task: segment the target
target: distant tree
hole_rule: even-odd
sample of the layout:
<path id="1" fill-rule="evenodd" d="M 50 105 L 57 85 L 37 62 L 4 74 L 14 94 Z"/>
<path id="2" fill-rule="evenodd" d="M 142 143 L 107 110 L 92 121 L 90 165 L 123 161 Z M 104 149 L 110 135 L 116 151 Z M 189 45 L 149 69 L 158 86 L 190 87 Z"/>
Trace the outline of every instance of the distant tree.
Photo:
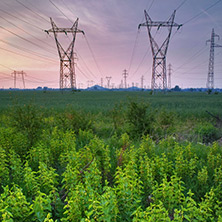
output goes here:
<path id="1" fill-rule="evenodd" d="M 181 91 L 181 88 L 177 85 L 173 88 L 171 89 L 174 91 Z"/>

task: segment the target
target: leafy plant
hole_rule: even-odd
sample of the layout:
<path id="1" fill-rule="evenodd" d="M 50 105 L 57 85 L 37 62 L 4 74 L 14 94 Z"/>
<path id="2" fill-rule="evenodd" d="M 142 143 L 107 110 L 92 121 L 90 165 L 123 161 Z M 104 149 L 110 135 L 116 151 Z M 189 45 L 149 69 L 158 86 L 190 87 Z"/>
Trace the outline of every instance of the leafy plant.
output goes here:
<path id="1" fill-rule="evenodd" d="M 131 100 L 128 104 L 127 109 L 127 113 L 126 115 L 127 121 L 129 124 L 129 134 L 133 137 L 140 137 L 147 134 L 151 133 L 153 128 L 152 126 L 154 121 L 154 117 L 153 112 L 147 103 L 140 103 Z M 149 107 L 149 111 L 148 109 Z"/>
<path id="2" fill-rule="evenodd" d="M 10 221 L 21 221 L 28 222 L 30 221 L 30 217 L 32 213 L 32 205 L 27 202 L 26 198 L 22 192 L 21 188 L 15 185 L 11 188 L 10 190 L 8 186 L 7 186 L 3 188 L 4 190 L 0 197 L 0 218 L 1 220 Z"/>
<path id="3" fill-rule="evenodd" d="M 43 120 L 41 111 L 35 105 L 29 104 L 28 105 L 20 106 L 15 106 L 12 112 L 11 113 L 12 121 L 12 125 L 18 130 L 26 135 L 28 139 L 29 143 L 29 147 L 31 147 L 36 141 L 41 132 L 41 130 L 43 126 Z"/>

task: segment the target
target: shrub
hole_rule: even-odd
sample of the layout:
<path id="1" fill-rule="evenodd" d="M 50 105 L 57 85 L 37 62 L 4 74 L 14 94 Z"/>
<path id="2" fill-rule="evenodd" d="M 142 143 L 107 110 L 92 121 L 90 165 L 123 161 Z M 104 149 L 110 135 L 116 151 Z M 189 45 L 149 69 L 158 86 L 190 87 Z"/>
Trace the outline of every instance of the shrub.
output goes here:
<path id="1" fill-rule="evenodd" d="M 130 101 L 128 104 L 127 109 L 126 118 L 129 125 L 129 130 L 128 128 L 129 134 L 133 137 L 140 137 L 143 135 L 150 134 L 153 128 L 152 127 L 154 121 L 154 117 L 153 110 L 151 109 L 148 110 L 149 104 L 140 102 L 141 103 L 139 103 L 135 101 Z"/>
<path id="2" fill-rule="evenodd" d="M 167 112 L 163 110 L 162 110 L 156 114 L 154 129 L 154 133 L 153 133 L 155 137 L 154 138 L 159 140 L 160 139 L 165 138 L 174 132 L 175 118 L 175 113 L 171 112 Z"/>
<path id="3" fill-rule="evenodd" d="M 28 139 L 29 143 L 29 147 L 31 147 L 36 141 L 41 132 L 41 129 L 43 125 L 43 120 L 41 111 L 36 106 L 29 104 L 30 105 L 19 106 L 15 106 L 13 111 L 11 113 L 12 121 L 12 125 L 19 131 L 26 135 Z"/>
<path id="4" fill-rule="evenodd" d="M 30 220 L 30 218 L 29 218 L 32 212 L 32 206 L 27 202 L 26 198 L 22 192 L 21 188 L 15 185 L 11 188 L 10 190 L 8 186 L 4 187 L 4 192 L 1 194 L 0 199 L 0 219 L 2 222 L 3 216 L 6 217 L 6 214 L 8 218 L 14 218 L 11 221 L 20 221 L 29 222 Z M 10 220 L 4 220 L 6 221 L 10 221 Z"/>
<path id="5" fill-rule="evenodd" d="M 79 130 L 88 130 L 92 128 L 92 122 L 91 117 L 89 114 L 79 111 L 73 110 L 69 110 L 71 111 L 66 111 L 57 115 L 56 117 L 56 121 L 58 126 L 65 131 L 67 130 L 71 130 L 78 134 Z"/>
<path id="6" fill-rule="evenodd" d="M 211 124 L 212 123 L 204 122 L 206 123 L 201 123 L 196 126 L 194 130 L 194 132 L 198 135 L 200 142 L 207 143 L 205 144 L 210 143 L 218 139 L 219 137 L 219 133 L 218 129 Z"/>

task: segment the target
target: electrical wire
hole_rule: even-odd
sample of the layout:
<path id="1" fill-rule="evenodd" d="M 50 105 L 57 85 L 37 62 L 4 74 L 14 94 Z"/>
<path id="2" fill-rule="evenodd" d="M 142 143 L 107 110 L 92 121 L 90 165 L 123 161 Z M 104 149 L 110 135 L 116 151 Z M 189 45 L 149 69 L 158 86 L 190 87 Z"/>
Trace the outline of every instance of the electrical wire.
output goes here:
<path id="1" fill-rule="evenodd" d="M 187 1 L 188 0 L 185 0 L 174 10 L 178 11 Z"/>
<path id="2" fill-rule="evenodd" d="M 7 77 L 10 77 L 10 75 L 6 73 L 2 72 L 0 72 L 0 74 L 1 74 Z M 12 69 L 12 71 L 13 71 L 13 70 Z"/>
<path id="3" fill-rule="evenodd" d="M 148 13 L 150 11 L 151 7 L 152 7 L 155 0 L 152 0 L 152 1 L 147 11 Z"/>
<path id="4" fill-rule="evenodd" d="M 55 63 L 56 61 L 56 59 L 52 59 L 47 56 L 44 55 L 31 50 L 25 48 L 20 46 L 18 46 L 12 43 L 10 43 L 6 41 L 0 39 L 0 42 L 2 42 L 15 48 L 21 50 L 30 54 L 38 57 L 49 61 L 50 62 Z"/>
<path id="5" fill-rule="evenodd" d="M 1 16 L 0 17 L 1 18 L 6 21 L 10 24 L 22 31 L 30 36 L 35 39 L 41 42 L 42 43 L 43 43 L 48 46 L 52 48 L 54 48 L 52 46 L 47 43 L 46 43 L 41 39 L 37 38 L 35 35 L 33 35 L 30 33 L 26 31 L 22 28 L 16 25 L 10 21 Z"/>
<path id="6" fill-rule="evenodd" d="M 182 24 L 184 25 L 192 21 L 201 15 L 205 13 L 203 12 L 205 12 L 212 8 L 222 1 L 222 0 L 218 0 L 218 1 L 208 7 L 202 11 L 191 18 L 189 19 L 185 22 Z"/>
<path id="7" fill-rule="evenodd" d="M 0 8 L 0 12 L 1 11 L 6 14 L 12 17 L 25 23 L 39 30 L 44 31 L 42 28 L 36 25 L 31 23 L 26 20 L 19 18 L 21 17 L 15 16 L 15 15 L 8 12 Z"/>
<path id="8" fill-rule="evenodd" d="M 88 71 L 93 77 L 97 79 L 96 75 L 91 71 L 86 63 L 77 50 L 76 51 L 77 55 L 78 53 L 78 58 L 79 56 L 81 60 Z"/>
<path id="9" fill-rule="evenodd" d="M 24 41 L 28 42 L 33 45 L 37 46 L 39 48 L 43 49 L 42 46 L 39 45 L 34 42 L 31 41 L 23 37 L 22 36 L 15 33 L 1 26 L 0 27 L 0 28 L 16 36 Z M 54 54 L 52 51 L 51 53 L 54 55 Z"/>
<path id="10" fill-rule="evenodd" d="M 135 70 L 131 76 L 128 77 L 130 78 L 131 80 L 133 76 L 138 72 L 144 61 L 147 55 L 150 50 L 148 48 L 144 55 L 136 70 Z"/>
<path id="11" fill-rule="evenodd" d="M 51 1 L 53 0 L 49 0 L 49 1 L 60 13 L 64 16 L 72 23 L 74 22 L 68 18 L 62 11 L 63 10 L 60 10 L 58 6 L 55 5 L 57 4 L 53 4 L 55 3 Z"/>
<path id="12" fill-rule="evenodd" d="M 61 0 L 61 1 L 67 9 L 69 11 L 75 16 L 76 16 L 70 8 L 71 7 L 68 7 L 64 0 Z"/>
<path id="13" fill-rule="evenodd" d="M 38 13 L 34 11 L 23 3 L 18 0 L 15 0 L 15 1 L 24 7 L 28 10 L 32 12 L 32 13 L 36 15 L 48 23 L 50 23 L 48 19 L 44 18 L 43 16 Z"/>
<path id="14" fill-rule="evenodd" d="M 85 38 L 88 47 L 92 55 L 92 56 L 97 68 L 100 73 L 101 77 L 103 77 L 103 75 L 99 66 L 97 62 L 94 54 L 88 40 L 87 39 L 85 35 L 84 36 L 84 40 Z"/>
<path id="15" fill-rule="evenodd" d="M 0 66 L 1 66 L 11 71 L 15 71 L 14 70 L 7 66 L 0 64 Z"/>
<path id="16" fill-rule="evenodd" d="M 205 46 L 203 47 L 199 50 L 193 55 L 187 59 L 187 61 L 175 69 L 175 71 L 179 70 L 180 69 L 184 66 L 190 63 L 191 60 L 193 63 L 193 58 L 195 58 L 195 59 L 201 55 L 207 50 L 206 46 Z"/>
<path id="17" fill-rule="evenodd" d="M 137 45 L 138 40 L 139 30 L 137 32 L 135 41 L 133 47 L 132 54 L 130 59 L 130 63 L 128 69 L 128 73 L 130 73 L 131 68 L 133 59 L 135 54 L 135 50 Z"/>
<path id="18" fill-rule="evenodd" d="M 33 58 L 29 56 L 27 56 L 23 54 L 12 51 L 4 48 L 0 47 L 0 49 L 11 53 L 17 55 L 27 58 L 32 60 L 36 60 L 36 58 Z M 43 61 L 43 59 L 37 60 L 40 61 L 41 61 L 45 63 L 45 57 Z M 35 54 L 34 56 L 36 56 Z"/>

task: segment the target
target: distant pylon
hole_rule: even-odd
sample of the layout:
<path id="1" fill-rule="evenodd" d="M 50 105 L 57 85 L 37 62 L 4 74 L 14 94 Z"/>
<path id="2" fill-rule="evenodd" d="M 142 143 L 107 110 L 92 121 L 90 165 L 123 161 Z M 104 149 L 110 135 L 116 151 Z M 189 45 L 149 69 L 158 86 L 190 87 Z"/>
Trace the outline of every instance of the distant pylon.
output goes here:
<path id="1" fill-rule="evenodd" d="M 142 74 L 141 81 L 141 89 L 145 88 L 144 87 L 144 76 Z"/>
<path id="2" fill-rule="evenodd" d="M 25 82 L 24 75 L 25 75 L 27 74 L 23 71 L 13 71 L 12 73 L 14 80 L 14 88 L 16 88 L 17 75 L 21 75 L 23 83 L 23 86 L 25 90 Z"/>
<path id="3" fill-rule="evenodd" d="M 173 65 L 169 64 L 168 69 L 168 84 L 167 88 L 170 89 L 171 89 L 171 80 L 172 70 L 172 66 Z"/>
<path id="4" fill-rule="evenodd" d="M 107 87 L 110 88 L 110 81 L 112 77 L 110 76 L 108 76 L 106 77 L 107 81 Z"/>
<path id="5" fill-rule="evenodd" d="M 128 74 L 126 69 L 124 69 L 123 72 L 124 84 L 126 90 L 127 87 L 127 82 L 126 81 Z"/>
<path id="6" fill-rule="evenodd" d="M 146 26 L 148 30 L 149 40 L 150 38 L 150 43 L 152 51 L 153 59 L 152 75 L 151 88 L 152 90 L 156 89 L 161 88 L 165 90 L 167 87 L 166 66 L 166 56 L 170 38 L 172 30 L 173 27 L 177 27 L 178 29 L 183 25 L 180 25 L 174 22 L 174 21 L 176 10 L 175 10 L 171 16 L 168 21 L 164 22 L 160 21 L 152 21 L 146 10 L 144 12 L 146 21 L 145 23 L 139 24 L 139 28 L 142 26 Z M 158 45 L 151 33 L 152 26 L 153 27 L 157 27 L 157 31 L 158 30 L 162 27 L 167 27 L 168 29 L 168 33 L 167 37 L 159 47 Z"/>
<path id="7" fill-rule="evenodd" d="M 71 28 L 58 28 L 51 18 L 50 18 L 52 29 L 46 30 L 45 30 L 49 35 L 49 32 L 53 32 L 57 47 L 59 56 L 60 58 L 60 89 L 67 88 L 76 88 L 76 77 L 75 72 L 74 53 L 74 47 L 76 36 L 77 33 L 81 33 L 84 34 L 84 32 L 83 31 L 78 29 L 78 17 Z M 60 43 L 57 36 L 58 33 L 63 33 L 66 35 L 69 33 L 73 34 L 72 35 L 72 40 L 70 44 L 67 49 L 67 50 L 64 49 Z"/>
<path id="8" fill-rule="evenodd" d="M 208 70 L 207 87 L 209 89 L 213 89 L 214 87 L 214 48 L 217 47 L 222 47 L 221 45 L 217 44 L 215 44 L 215 38 L 216 36 L 219 40 L 219 35 L 215 34 L 214 29 L 212 29 L 211 38 L 211 39 L 206 41 L 206 43 L 210 42 L 210 50 L 209 65 Z"/>

